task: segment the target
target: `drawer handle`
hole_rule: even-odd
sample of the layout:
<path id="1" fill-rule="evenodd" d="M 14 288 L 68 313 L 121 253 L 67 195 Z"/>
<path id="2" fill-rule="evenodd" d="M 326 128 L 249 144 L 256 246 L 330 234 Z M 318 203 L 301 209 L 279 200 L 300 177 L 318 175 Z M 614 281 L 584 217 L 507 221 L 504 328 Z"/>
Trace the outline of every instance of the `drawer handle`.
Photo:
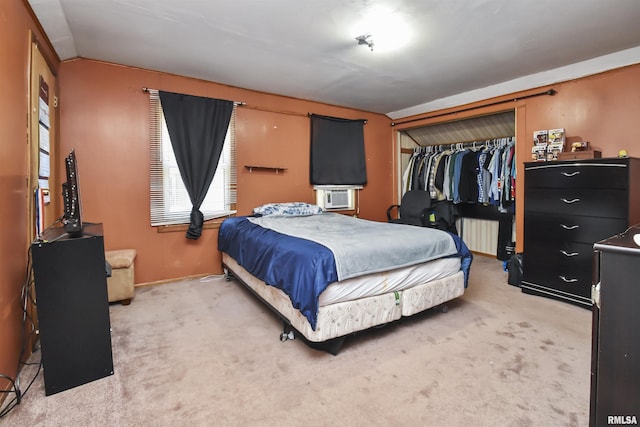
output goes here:
<path id="1" fill-rule="evenodd" d="M 562 224 L 560 224 L 561 227 L 567 230 L 573 230 L 579 228 L 579 225 L 575 225 L 569 226 Z"/>
<path id="2" fill-rule="evenodd" d="M 569 253 L 563 250 L 559 251 L 564 255 L 568 257 L 571 257 L 579 255 L 579 254 L 580 253 L 576 252 Z"/>
<path id="3" fill-rule="evenodd" d="M 578 281 L 578 278 L 568 279 L 563 276 L 559 276 L 559 278 L 563 280 L 564 282 L 569 283 L 573 283 Z"/>
<path id="4" fill-rule="evenodd" d="M 578 171 L 576 171 L 571 173 L 566 172 L 562 172 L 563 175 L 567 177 L 572 177 L 581 173 Z"/>
<path id="5" fill-rule="evenodd" d="M 560 200 L 567 204 L 572 204 L 580 201 L 580 199 L 578 198 L 573 199 L 569 200 L 563 198 Z"/>

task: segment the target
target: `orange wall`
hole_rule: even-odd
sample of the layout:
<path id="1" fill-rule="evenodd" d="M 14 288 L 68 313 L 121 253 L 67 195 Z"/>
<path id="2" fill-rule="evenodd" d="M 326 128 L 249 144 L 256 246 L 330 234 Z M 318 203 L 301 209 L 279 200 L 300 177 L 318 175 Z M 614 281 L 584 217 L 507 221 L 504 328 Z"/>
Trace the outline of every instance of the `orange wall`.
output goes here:
<path id="1" fill-rule="evenodd" d="M 565 128 L 567 137 L 574 141 L 589 141 L 595 149 L 601 150 L 603 157 L 615 157 L 620 149 L 626 149 L 631 157 L 640 157 L 640 144 L 638 137 L 640 133 L 637 125 L 640 118 L 640 64 L 610 71 L 581 79 L 550 86 L 557 90 L 557 94 L 552 97 L 532 98 L 526 101 L 526 118 L 525 131 L 528 138 L 526 146 L 529 153 L 533 143 L 533 131 L 541 129 Z"/>
<path id="2" fill-rule="evenodd" d="M 621 68 L 587 77 L 479 102 L 464 107 L 480 106 L 502 100 L 510 100 L 530 94 L 542 92 L 552 88 L 558 92 L 553 96 L 541 96 L 432 119 L 427 119 L 396 126 L 397 131 L 421 125 L 430 124 L 511 109 L 516 109 L 517 167 L 517 194 L 523 194 L 524 184 L 524 162 L 530 161 L 533 142 L 533 131 L 543 129 L 565 128 L 568 141 L 589 141 L 593 148 L 601 151 L 603 157 L 615 157 L 621 149 L 627 150 L 629 156 L 640 157 L 639 129 L 637 124 L 640 119 L 640 64 Z M 517 251 L 523 251 L 523 197 L 516 197 L 516 229 Z M 458 107 L 404 119 L 411 120 L 454 111 L 463 107 Z"/>
<path id="3" fill-rule="evenodd" d="M 28 95 L 29 91 L 30 29 L 39 40 L 44 40 L 29 12 L 21 0 L 1 0 L 0 5 L 0 183 L 0 372 L 15 378 L 21 344 L 21 328 L 22 312 L 20 304 L 20 293 L 24 282 L 28 259 L 27 250 L 29 243 L 27 236 L 28 223 L 27 208 L 28 193 L 26 184 L 28 173 L 27 117 L 29 112 Z M 43 53 L 50 58 L 53 65 L 57 67 L 56 57 L 47 46 L 42 46 Z M 0 379 L 0 389 L 6 389 L 10 386 L 7 381 Z M 0 395 L 1 400 L 5 395 Z"/>
<path id="4" fill-rule="evenodd" d="M 386 209 L 392 202 L 392 146 L 390 120 L 382 115 L 246 90 L 178 76 L 87 60 L 74 60 L 61 64 L 59 80 L 60 90 L 60 152 L 64 154 L 74 147 L 78 159 L 84 217 L 87 221 L 103 223 L 106 249 L 135 248 L 138 254 L 135 263 L 135 283 L 144 283 L 200 274 L 221 273 L 220 255 L 217 251 L 217 229 L 205 229 L 201 238 L 196 241 L 186 239 L 183 232 L 159 233 L 149 225 L 149 190 L 148 95 L 142 91 L 143 87 L 245 102 L 248 106 L 237 109 L 238 214 L 249 214 L 254 207 L 267 202 L 284 201 L 301 201 L 314 202 L 314 193 L 309 183 L 309 119 L 305 114 L 312 113 L 348 118 L 365 118 L 365 149 L 367 160 L 368 184 L 361 194 L 360 217 L 384 221 Z M 263 165 L 287 168 L 286 172 L 277 175 L 271 172 L 249 172 L 243 165 Z"/>
<path id="5" fill-rule="evenodd" d="M 621 149 L 625 149 L 630 157 L 640 157 L 640 132 L 637 124 L 640 119 L 640 64 L 610 71 L 585 78 L 551 86 L 559 92 L 554 96 L 532 98 L 526 101 L 524 132 L 524 144 L 520 144 L 518 151 L 519 160 L 518 173 L 520 177 L 524 176 L 524 160 L 529 161 L 533 144 L 533 131 L 541 129 L 565 128 L 568 142 L 579 141 L 589 141 L 593 149 L 602 151 L 602 157 L 615 157 Z M 516 208 L 517 251 L 523 251 L 523 231 L 524 225 L 523 198 L 519 197 Z M 522 194 L 524 190 L 524 179 L 519 179 L 517 185 L 517 193 Z"/>
<path id="6" fill-rule="evenodd" d="M 149 224 L 147 97 L 141 89 L 147 87 L 247 102 L 249 107 L 306 114 L 310 112 L 348 118 L 366 118 L 365 135 L 369 183 L 361 195 L 361 217 L 383 221 L 386 208 L 396 199 L 395 151 L 392 147 L 390 121 L 381 115 L 256 92 L 160 73 L 85 60 L 77 60 L 58 65 L 55 54 L 45 45 L 44 52 L 58 72 L 60 102 L 60 154 L 74 148 L 78 151 L 84 211 L 87 220 L 104 223 L 106 249 L 137 248 L 136 283 L 149 282 L 197 274 L 220 273 L 220 259 L 216 250 L 217 229 L 205 230 L 199 241 L 186 240 L 183 233 L 157 233 Z M 23 0 L 2 0 L 0 6 L 0 220 L 0 373 L 15 376 L 20 346 L 20 293 L 27 264 L 27 177 L 27 131 L 29 76 L 29 29 L 44 40 Z M 588 140 L 609 157 L 624 148 L 633 156 L 640 157 L 636 123 L 640 116 L 640 64 L 586 78 L 551 86 L 558 91 L 557 96 L 534 98 L 501 107 L 478 110 L 465 116 L 506 108 L 517 108 L 518 172 L 522 177 L 522 162 L 529 159 L 532 131 L 564 126 L 568 136 Z M 240 107 L 238 114 L 238 167 L 239 214 L 247 214 L 255 206 L 265 202 L 294 200 L 313 201 L 313 193 L 308 183 L 308 127 L 307 118 Z M 243 164 L 258 163 L 289 168 L 283 176 L 245 171 Z M 520 208 L 518 244 L 522 244 Z M 522 193 L 522 179 L 518 183 L 518 194 Z M 62 158 L 53 167 L 62 168 Z M 0 379 L 0 389 L 9 385 Z M 501 98 L 510 100 L 518 93 Z"/>

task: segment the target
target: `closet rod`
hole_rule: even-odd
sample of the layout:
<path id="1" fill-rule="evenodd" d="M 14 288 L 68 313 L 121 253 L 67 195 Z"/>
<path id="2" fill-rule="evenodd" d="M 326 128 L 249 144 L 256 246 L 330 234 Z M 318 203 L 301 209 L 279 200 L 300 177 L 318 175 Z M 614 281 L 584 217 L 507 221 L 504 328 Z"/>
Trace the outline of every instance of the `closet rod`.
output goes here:
<path id="1" fill-rule="evenodd" d="M 458 141 L 451 143 L 444 143 L 440 144 L 438 143 L 432 144 L 420 145 L 420 147 L 426 147 L 441 146 L 439 145 L 445 146 L 449 146 L 457 144 L 470 144 L 474 143 L 479 144 L 485 143 L 487 141 L 491 141 L 499 139 L 510 138 L 515 138 L 515 136 L 513 135 L 508 135 L 506 136 L 500 136 L 484 139 L 479 140 L 479 139 L 463 141 Z"/>
<path id="2" fill-rule="evenodd" d="M 433 144 L 416 147 L 412 149 L 408 148 L 401 149 L 401 152 L 407 154 L 413 154 L 416 149 L 420 150 L 425 149 L 434 149 L 438 151 L 453 149 L 457 149 L 478 148 L 482 147 L 488 143 L 495 144 L 507 144 L 515 141 L 515 137 L 511 136 L 505 137 L 498 137 L 485 140 L 479 140 L 462 142 L 439 144 Z"/>
<path id="3" fill-rule="evenodd" d="M 524 96 L 511 99 L 507 99 L 490 103 L 466 108 L 455 111 L 447 112 L 434 115 L 411 119 L 400 122 L 392 122 L 391 125 L 392 127 L 400 124 L 403 124 L 440 117 L 465 112 L 487 107 L 503 104 L 510 102 L 515 102 L 526 99 L 546 95 L 553 96 L 558 92 L 553 89 L 549 89 L 549 90 Z"/>

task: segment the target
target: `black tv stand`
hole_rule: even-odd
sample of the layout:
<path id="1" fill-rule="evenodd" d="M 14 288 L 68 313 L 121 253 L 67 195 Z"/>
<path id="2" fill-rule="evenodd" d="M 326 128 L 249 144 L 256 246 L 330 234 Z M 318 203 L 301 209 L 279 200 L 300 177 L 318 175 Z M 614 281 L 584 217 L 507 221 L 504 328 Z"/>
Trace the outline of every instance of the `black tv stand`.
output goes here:
<path id="1" fill-rule="evenodd" d="M 36 294 L 45 388 L 46 396 L 113 374 L 113 365 L 103 237 L 101 224 L 86 224 L 80 237 L 70 237 L 61 226 L 45 231 L 42 241 L 36 241 L 31 245 Z"/>
<path id="2" fill-rule="evenodd" d="M 92 223 L 84 222 L 82 230 L 78 232 L 71 232 L 66 230 L 64 226 L 60 227 L 55 227 L 49 228 L 43 232 L 41 238 L 37 240 L 38 242 L 51 243 L 64 238 L 68 238 L 72 239 L 82 237 L 95 237 L 102 236 L 102 224 L 98 223 Z"/>

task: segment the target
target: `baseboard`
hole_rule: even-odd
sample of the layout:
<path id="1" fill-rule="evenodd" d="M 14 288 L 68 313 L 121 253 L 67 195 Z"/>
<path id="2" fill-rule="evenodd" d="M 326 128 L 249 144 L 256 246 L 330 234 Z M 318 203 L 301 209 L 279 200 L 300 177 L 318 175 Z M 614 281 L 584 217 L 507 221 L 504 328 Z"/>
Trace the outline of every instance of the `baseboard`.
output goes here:
<path id="1" fill-rule="evenodd" d="M 215 275 L 217 275 L 213 273 L 209 273 L 205 274 L 201 274 L 186 276 L 177 278 L 158 280 L 160 281 L 147 282 L 133 284 L 135 288 L 142 287 L 153 286 L 180 281 L 185 280 L 190 280 Z M 221 276 L 221 274 L 218 275 Z"/>

